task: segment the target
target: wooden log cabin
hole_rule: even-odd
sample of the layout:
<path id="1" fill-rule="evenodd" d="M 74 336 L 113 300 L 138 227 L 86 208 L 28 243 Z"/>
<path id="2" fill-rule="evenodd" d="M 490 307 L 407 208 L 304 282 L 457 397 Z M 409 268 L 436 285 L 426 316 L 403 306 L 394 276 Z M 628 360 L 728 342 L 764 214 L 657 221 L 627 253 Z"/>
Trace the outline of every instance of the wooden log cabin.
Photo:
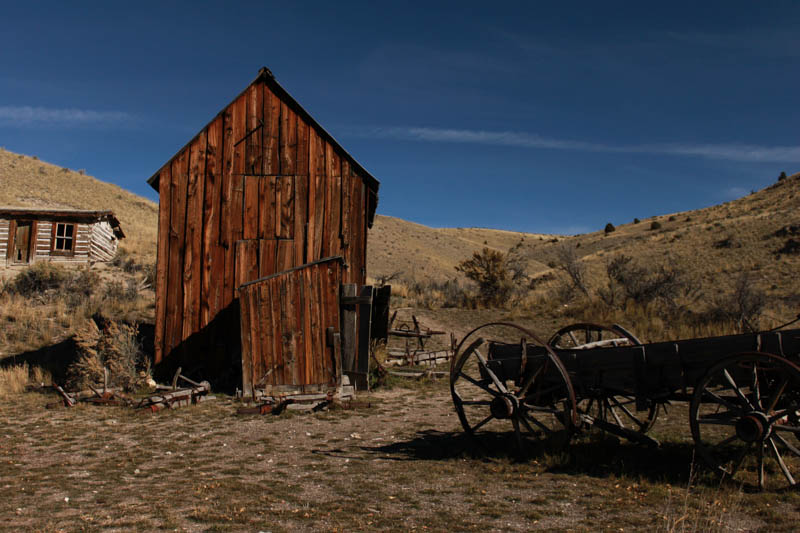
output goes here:
<path id="1" fill-rule="evenodd" d="M 297 385 L 303 389 L 341 380 L 340 332 L 343 326 L 357 332 L 359 312 L 368 324 L 370 311 L 363 312 L 355 301 L 348 302 L 342 315 L 351 318 L 346 324 L 339 320 L 340 286 L 356 292 L 365 284 L 367 233 L 375 215 L 379 183 L 263 68 L 247 87 L 147 181 L 160 194 L 156 293 L 155 364 L 166 375 L 180 365 L 184 372 L 229 388 L 243 386 L 247 394 L 256 386 Z M 279 280 L 266 280 L 249 290 L 244 318 L 240 313 L 240 289 L 254 281 L 284 273 Z M 358 349 L 350 340 L 346 347 L 353 358 Z M 332 379 L 327 370 L 329 364 L 340 365 Z"/>
<path id="2" fill-rule="evenodd" d="M 68 263 L 82 263 L 110 261 L 116 254 L 118 242 L 124 235 L 119 222 L 112 211 L 99 211 L 21 208 L 0 208 L 0 262 L 6 266 L 22 266 L 41 261 Z"/>

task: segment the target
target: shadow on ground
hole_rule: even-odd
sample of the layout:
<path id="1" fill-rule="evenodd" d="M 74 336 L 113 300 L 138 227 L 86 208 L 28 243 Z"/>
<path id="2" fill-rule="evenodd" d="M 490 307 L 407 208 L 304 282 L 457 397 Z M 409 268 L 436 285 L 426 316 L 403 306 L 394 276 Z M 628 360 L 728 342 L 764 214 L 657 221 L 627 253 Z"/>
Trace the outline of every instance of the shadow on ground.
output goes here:
<path id="1" fill-rule="evenodd" d="M 30 367 L 40 367 L 50 373 L 55 383 L 63 383 L 69 366 L 76 359 L 76 352 L 75 343 L 71 337 L 58 343 L 22 353 L 6 357 L 0 361 L 0 368 L 10 367 L 17 365 L 26 364 Z"/>
<path id="2" fill-rule="evenodd" d="M 719 483 L 717 476 L 698 465 L 699 459 L 695 460 L 693 443 L 664 443 L 657 449 L 628 443 L 614 438 L 584 437 L 562 449 L 531 447 L 523 456 L 519 452 L 513 432 L 499 433 L 484 437 L 478 443 L 462 432 L 446 432 L 427 430 L 418 432 L 412 439 L 379 446 L 362 446 L 361 450 L 370 454 L 381 455 L 384 459 L 400 461 L 443 461 L 467 457 L 489 461 L 504 460 L 517 464 L 532 463 L 536 460 L 535 468 L 542 468 L 547 472 L 590 476 L 600 478 L 624 476 L 677 485 L 688 483 L 691 477 L 693 482 L 711 486 Z M 336 449 L 321 453 L 336 455 Z"/>

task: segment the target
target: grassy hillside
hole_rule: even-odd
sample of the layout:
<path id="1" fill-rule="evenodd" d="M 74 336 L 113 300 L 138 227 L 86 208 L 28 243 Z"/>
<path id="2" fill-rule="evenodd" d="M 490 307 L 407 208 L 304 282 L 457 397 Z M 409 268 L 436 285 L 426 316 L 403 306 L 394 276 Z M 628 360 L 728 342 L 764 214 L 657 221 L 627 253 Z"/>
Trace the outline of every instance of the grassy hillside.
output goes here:
<path id="1" fill-rule="evenodd" d="M 605 282 L 605 268 L 610 259 L 621 254 L 631 256 L 641 263 L 653 267 L 662 265 L 678 267 L 710 297 L 728 290 L 743 271 L 752 274 L 753 284 L 765 291 L 771 302 L 800 303 L 800 287 L 797 283 L 797 276 L 800 271 L 800 253 L 779 253 L 787 244 L 792 247 L 791 240 L 800 241 L 800 172 L 761 190 L 733 201 L 703 209 L 654 217 L 618 226 L 609 235 L 601 231 L 562 239 L 558 242 L 530 240 L 527 253 L 545 266 L 556 261 L 556 251 L 563 243 L 577 247 L 576 252 L 587 265 L 591 283 L 598 284 Z M 549 269 L 542 269 L 539 274 L 546 274 Z"/>
<path id="2" fill-rule="evenodd" d="M 559 274 L 556 265 L 559 247 L 571 246 L 587 268 L 589 286 L 597 288 L 606 282 L 606 265 L 610 259 L 623 254 L 650 268 L 663 266 L 678 267 L 688 280 L 701 289 L 707 299 L 728 291 L 742 272 L 751 273 L 754 286 L 764 290 L 771 301 L 793 305 L 800 300 L 800 287 L 796 281 L 800 268 L 800 253 L 777 253 L 793 240 L 800 241 L 800 172 L 769 187 L 736 200 L 708 208 L 653 217 L 621 225 L 608 234 L 602 231 L 568 237 L 472 228 L 431 228 L 392 217 L 378 216 L 370 233 L 368 272 L 373 279 L 400 271 L 402 280 L 442 280 L 456 277 L 455 265 L 484 247 L 504 252 L 523 239 L 523 252 L 528 260 L 528 271 L 535 277 L 554 280 Z"/>
<path id="3" fill-rule="evenodd" d="M 121 247 L 129 251 L 141 262 L 155 262 L 158 208 L 155 203 L 112 184 L 103 182 L 82 172 L 47 163 L 36 158 L 0 149 L 0 206 L 39 208 L 66 208 L 100 210 L 111 209 L 119 219 L 126 238 L 121 243 Z"/>
<path id="4" fill-rule="evenodd" d="M 472 253 L 485 247 L 504 252 L 522 240 L 529 242 L 552 238 L 552 236 L 481 228 L 432 228 L 397 218 L 378 215 L 369 234 L 368 255 L 368 273 L 371 278 L 377 278 L 399 272 L 402 279 L 409 280 L 431 279 L 439 281 L 455 277 L 457 273 L 454 268 L 459 262 L 471 256 Z M 547 267 L 531 256 L 530 268 L 535 271 L 540 271 Z"/>

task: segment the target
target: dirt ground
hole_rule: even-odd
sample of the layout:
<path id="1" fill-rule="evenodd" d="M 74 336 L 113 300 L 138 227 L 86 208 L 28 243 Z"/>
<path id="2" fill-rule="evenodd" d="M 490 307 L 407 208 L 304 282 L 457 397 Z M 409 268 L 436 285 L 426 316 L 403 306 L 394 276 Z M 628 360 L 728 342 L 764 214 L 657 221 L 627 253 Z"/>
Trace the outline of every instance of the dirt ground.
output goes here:
<path id="1" fill-rule="evenodd" d="M 463 435 L 444 380 L 424 382 L 409 381 L 359 398 L 371 407 L 314 413 L 289 412 L 281 415 L 236 415 L 237 401 L 225 396 L 194 406 L 151 414 L 120 407 L 78 406 L 72 409 L 44 409 L 53 396 L 27 392 L 0 405 L 0 531 L 334 531 L 355 530 L 600 531 L 793 531 L 800 518 L 800 495 L 796 492 L 751 493 L 722 483 L 700 469 L 690 475 L 693 452 L 684 412 L 674 409 L 660 419 L 653 432 L 663 445 L 655 450 L 590 436 L 574 439 L 568 450 L 519 460 L 510 437 L 501 432 L 482 454 Z"/>

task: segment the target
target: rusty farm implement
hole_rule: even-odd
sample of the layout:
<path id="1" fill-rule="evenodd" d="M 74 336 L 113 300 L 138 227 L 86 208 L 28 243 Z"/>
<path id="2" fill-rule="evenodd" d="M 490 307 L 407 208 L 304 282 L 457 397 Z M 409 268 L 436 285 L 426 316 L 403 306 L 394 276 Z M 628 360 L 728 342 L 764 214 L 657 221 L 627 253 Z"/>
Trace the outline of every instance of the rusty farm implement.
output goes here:
<path id="1" fill-rule="evenodd" d="M 681 401 L 689 404 L 689 425 L 697 453 L 713 468 L 738 481 L 759 488 L 798 487 L 800 473 L 800 329 L 642 344 L 635 336 L 621 327 L 579 323 L 560 330 L 545 343 L 523 327 L 508 323 L 488 323 L 473 330 L 460 342 L 451 366 L 450 385 L 456 412 L 465 431 L 474 437 L 511 430 L 521 451 L 566 446 L 576 431 L 592 427 L 644 445 L 659 445 L 649 434 L 663 406 Z"/>

